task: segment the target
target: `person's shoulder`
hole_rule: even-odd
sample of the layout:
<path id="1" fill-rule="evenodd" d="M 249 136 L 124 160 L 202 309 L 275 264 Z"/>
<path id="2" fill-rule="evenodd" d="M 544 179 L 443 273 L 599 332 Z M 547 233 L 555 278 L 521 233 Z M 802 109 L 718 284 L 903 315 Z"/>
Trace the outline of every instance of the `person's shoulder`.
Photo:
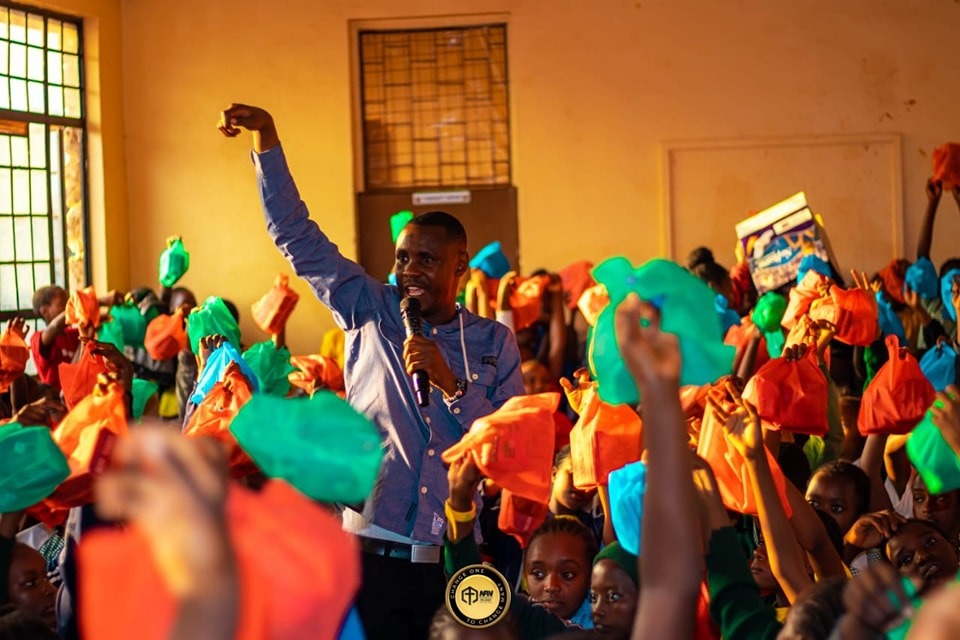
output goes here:
<path id="1" fill-rule="evenodd" d="M 464 326 L 472 331 L 481 332 L 487 332 L 492 334 L 499 338 L 505 338 L 511 334 L 510 329 L 504 324 L 493 319 L 483 318 L 464 308 L 460 312 L 464 314 Z"/>

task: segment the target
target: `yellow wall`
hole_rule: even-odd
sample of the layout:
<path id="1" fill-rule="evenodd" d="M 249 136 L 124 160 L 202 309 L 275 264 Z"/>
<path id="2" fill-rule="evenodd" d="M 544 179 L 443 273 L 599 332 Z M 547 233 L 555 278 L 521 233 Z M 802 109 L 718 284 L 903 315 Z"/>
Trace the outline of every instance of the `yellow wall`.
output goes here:
<path id="1" fill-rule="evenodd" d="M 659 253 L 663 240 L 657 219 L 662 203 L 661 144 L 664 140 L 898 132 L 902 135 L 905 248 L 912 255 L 917 236 L 932 148 L 949 139 L 960 140 L 959 95 L 954 70 L 960 51 L 954 28 L 960 21 L 960 5 L 939 0 L 806 0 L 741 0 L 733 3 L 708 0 L 472 0 L 465 2 L 411 0 L 165 1 L 123 1 L 123 98 L 129 202 L 130 284 L 155 282 L 157 256 L 168 234 L 182 234 L 194 260 L 185 282 L 201 297 L 218 293 L 239 303 L 248 343 L 260 338 L 249 321 L 249 306 L 286 265 L 265 233 L 248 156 L 249 139 L 226 140 L 213 129 L 219 110 L 232 101 L 260 104 L 274 112 L 293 172 L 317 222 L 351 256 L 356 243 L 348 20 L 490 12 L 508 12 L 514 171 L 519 194 L 521 251 L 524 267 L 557 268 L 576 258 L 624 254 L 638 261 Z M 330 317 L 298 281 L 303 300 L 290 325 L 291 347 L 301 352 L 315 349 Z M 947 239 L 958 237 L 960 218 L 946 195 L 934 258 L 958 252 Z M 110 262 L 111 279 L 124 280 L 123 268 Z M 852 238 L 833 239 L 840 253 Z M 730 243 L 715 247 L 726 262 Z"/>
<path id="2" fill-rule="evenodd" d="M 122 52 L 121 29 L 121 0 L 32 0 L 29 4 L 60 13 L 84 18 L 84 76 L 86 84 L 86 109 L 88 140 L 88 193 L 90 228 L 90 244 L 87 248 L 91 266 L 91 282 L 100 290 L 111 288 L 126 289 L 130 284 L 130 264 L 126 169 L 124 157 Z"/>

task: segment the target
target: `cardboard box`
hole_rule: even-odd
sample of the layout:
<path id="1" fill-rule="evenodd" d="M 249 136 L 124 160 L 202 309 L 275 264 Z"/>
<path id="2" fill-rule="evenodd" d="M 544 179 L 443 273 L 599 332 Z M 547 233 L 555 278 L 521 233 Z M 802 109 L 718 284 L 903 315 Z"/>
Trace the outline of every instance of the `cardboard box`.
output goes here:
<path id="1" fill-rule="evenodd" d="M 751 274 L 758 292 L 762 294 L 796 281 L 799 266 L 805 254 L 811 251 L 822 259 L 835 265 L 822 221 L 809 207 L 804 193 L 800 192 L 736 224 L 737 236 L 747 258 Z"/>

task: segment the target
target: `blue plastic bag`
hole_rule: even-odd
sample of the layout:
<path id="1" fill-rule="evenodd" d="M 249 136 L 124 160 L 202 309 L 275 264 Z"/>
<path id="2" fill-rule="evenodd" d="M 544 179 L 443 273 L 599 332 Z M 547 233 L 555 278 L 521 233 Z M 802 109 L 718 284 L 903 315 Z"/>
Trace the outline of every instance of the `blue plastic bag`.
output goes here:
<path id="1" fill-rule="evenodd" d="M 921 257 L 907 268 L 905 279 L 905 286 L 917 293 L 923 300 L 935 300 L 938 294 L 938 283 L 939 281 L 936 270 L 932 262 L 927 257 Z"/>
<path id="2" fill-rule="evenodd" d="M 960 277 L 960 269 L 952 269 L 944 275 L 940 282 L 941 295 L 941 299 L 944 307 L 945 313 L 952 321 L 957 322 L 957 317 L 956 310 L 953 305 L 952 294 L 952 286 L 954 279 Z"/>
<path id="3" fill-rule="evenodd" d="M 943 391 L 948 386 L 957 382 L 957 354 L 951 345 L 940 342 L 937 346 L 927 351 L 921 359 L 919 364 L 925 376 L 939 393 Z"/>
<path id="4" fill-rule="evenodd" d="M 905 330 L 901 320 L 885 297 L 882 292 L 876 292 L 876 298 L 878 305 L 878 320 L 880 328 L 884 336 L 893 335 L 897 336 L 902 346 L 908 345 Z"/>
<path id="5" fill-rule="evenodd" d="M 250 381 L 252 389 L 255 393 L 259 391 L 258 379 L 255 373 L 245 361 L 239 351 L 230 342 L 224 342 L 222 346 L 212 353 L 208 358 L 203 370 L 198 379 L 193 393 L 190 399 L 193 403 L 199 405 L 216 383 L 223 380 L 225 370 L 231 362 L 236 362 L 244 376 Z"/>
<path id="6" fill-rule="evenodd" d="M 715 308 L 720 319 L 722 330 L 725 335 L 730 328 L 734 326 L 740 326 L 741 322 L 739 314 L 729 308 L 729 302 L 724 295 L 718 294 L 715 299 Z"/>
<path id="7" fill-rule="evenodd" d="M 798 268 L 797 283 L 801 281 L 808 271 L 812 270 L 828 278 L 833 278 L 833 272 L 829 263 L 814 254 L 810 254 L 803 257 Z"/>
<path id="8" fill-rule="evenodd" d="M 643 500 L 646 488 L 646 465 L 639 461 L 627 465 L 610 473 L 608 477 L 608 486 L 612 523 L 618 540 L 625 550 L 634 555 L 640 555 L 640 546 Z"/>
<path id="9" fill-rule="evenodd" d="M 510 264 L 509 260 L 502 250 L 502 245 L 500 241 L 495 241 L 482 248 L 474 257 L 468 265 L 473 269 L 480 269 L 488 278 L 499 279 L 506 275 L 510 270 Z"/>

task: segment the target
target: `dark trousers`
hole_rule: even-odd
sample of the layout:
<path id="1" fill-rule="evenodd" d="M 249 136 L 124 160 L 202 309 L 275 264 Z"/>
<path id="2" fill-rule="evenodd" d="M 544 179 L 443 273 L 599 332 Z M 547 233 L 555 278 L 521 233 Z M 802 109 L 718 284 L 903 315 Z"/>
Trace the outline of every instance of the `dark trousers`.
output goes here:
<path id="1" fill-rule="evenodd" d="M 423 640 L 427 638 L 430 622 L 434 614 L 443 603 L 446 582 L 442 564 L 415 564 L 408 561 L 384 557 L 362 552 L 363 580 L 357 600 L 357 607 L 368 640 Z"/>

